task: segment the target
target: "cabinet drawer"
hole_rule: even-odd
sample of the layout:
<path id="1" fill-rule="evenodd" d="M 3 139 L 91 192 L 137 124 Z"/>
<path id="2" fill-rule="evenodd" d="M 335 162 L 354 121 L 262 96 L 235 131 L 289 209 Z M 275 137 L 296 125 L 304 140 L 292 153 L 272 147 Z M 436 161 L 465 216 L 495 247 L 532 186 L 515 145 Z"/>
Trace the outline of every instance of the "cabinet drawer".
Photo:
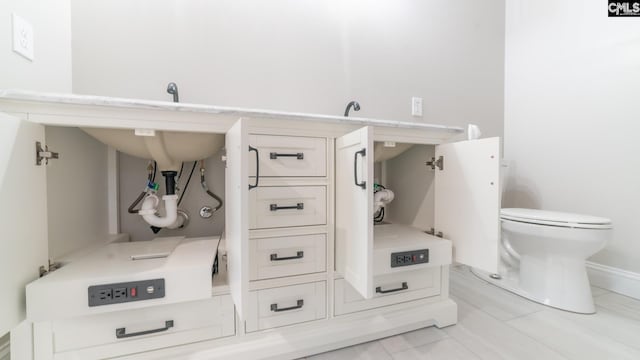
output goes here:
<path id="1" fill-rule="evenodd" d="M 435 267 L 426 269 L 378 276 L 374 277 L 374 297 L 371 299 L 365 299 L 343 279 L 339 279 L 335 280 L 335 314 L 338 315 L 371 309 L 403 302 L 439 295 L 441 287 L 441 267 Z"/>
<path id="2" fill-rule="evenodd" d="M 113 351 L 102 349 L 103 355 L 116 356 L 132 352 L 144 351 L 198 341 L 234 335 L 235 331 L 234 308 L 233 302 L 228 294 L 200 301 L 182 303 L 88 316 L 57 321 L 52 323 L 55 352 L 61 352 L 95 346 L 113 344 Z"/>
<path id="3" fill-rule="evenodd" d="M 272 228 L 315 225 L 322 225 L 326 224 L 326 186 L 293 186 L 291 187 L 259 187 L 249 191 L 250 201 L 250 229 Z"/>
<path id="4" fill-rule="evenodd" d="M 325 281 L 260 290 L 250 292 L 249 299 L 249 304 L 246 322 L 246 331 L 249 332 L 326 318 L 326 283 Z"/>
<path id="5" fill-rule="evenodd" d="M 252 238 L 249 243 L 250 261 L 250 280 L 258 280 L 320 272 L 326 271 L 326 234 L 312 234 L 314 235 L 291 236 L 287 236 L 272 238 Z"/>
<path id="6" fill-rule="evenodd" d="M 250 145 L 258 150 L 259 172 L 260 177 L 325 177 L 327 172 L 326 159 L 327 147 L 325 138 L 284 136 L 262 135 L 251 135 L 249 141 Z M 256 168 L 255 157 L 251 153 L 249 167 L 250 171 L 249 175 L 254 177 Z"/>

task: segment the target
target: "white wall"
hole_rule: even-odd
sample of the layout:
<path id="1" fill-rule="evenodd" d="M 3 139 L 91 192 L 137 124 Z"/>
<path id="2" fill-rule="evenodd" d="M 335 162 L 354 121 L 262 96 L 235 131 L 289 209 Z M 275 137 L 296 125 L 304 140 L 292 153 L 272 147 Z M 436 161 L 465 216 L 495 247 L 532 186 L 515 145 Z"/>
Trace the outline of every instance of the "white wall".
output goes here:
<path id="1" fill-rule="evenodd" d="M 599 0 L 507 0 L 506 33 L 505 130 L 505 155 L 511 166 L 506 187 L 504 206 L 530 207 L 590 214 L 612 218 L 615 227 L 614 235 L 606 249 L 593 257 L 592 261 L 640 273 L 640 233 L 638 229 L 640 214 L 640 141 L 636 138 L 640 131 L 640 20 L 627 18 L 607 18 L 605 3 Z"/>
<path id="2" fill-rule="evenodd" d="M 73 0 L 72 5 L 74 76 L 74 92 L 149 99 L 171 100 L 165 90 L 168 82 L 173 81 L 178 84 L 182 102 L 201 103 L 316 112 L 342 112 L 348 99 L 344 81 L 343 45 L 340 37 L 341 18 L 336 8 L 323 1 L 245 1 L 241 0 L 209 1 L 153 0 L 129 1 Z"/>
<path id="3" fill-rule="evenodd" d="M 15 88 L 53 92 L 71 92 L 71 33 L 70 0 L 1 0 L 0 7 L 0 89 Z M 12 51 L 12 12 L 17 14 L 32 24 L 34 31 L 34 60 L 31 61 Z"/>
<path id="4" fill-rule="evenodd" d="M 480 124 L 486 135 L 502 135 L 503 89 L 504 0 L 467 0 L 452 2 L 413 0 L 387 0 L 374 2 L 362 0 L 274 0 L 270 1 L 240 0 L 206 1 L 155 0 L 127 1 L 73 0 L 72 4 L 74 79 L 74 92 L 165 100 L 171 99 L 165 91 L 168 82 L 174 81 L 179 84 L 182 101 L 333 114 L 343 114 L 346 103 L 355 98 L 362 106 L 359 116 L 412 120 L 410 113 L 410 96 L 424 96 L 425 116 L 420 121 L 464 126 L 471 121 Z"/>
<path id="5" fill-rule="evenodd" d="M 358 99 L 362 106 L 362 116 L 403 120 L 416 120 L 410 113 L 410 97 L 417 96 L 424 97 L 424 117 L 418 121 L 442 124 L 465 126 L 470 123 L 479 124 L 485 137 L 503 135 L 504 23 L 504 0 L 483 0 L 439 1 L 427 0 L 343 1 L 345 16 L 343 21 L 345 25 L 342 35 L 345 39 L 347 62 L 346 85 L 349 90 L 349 98 Z"/>

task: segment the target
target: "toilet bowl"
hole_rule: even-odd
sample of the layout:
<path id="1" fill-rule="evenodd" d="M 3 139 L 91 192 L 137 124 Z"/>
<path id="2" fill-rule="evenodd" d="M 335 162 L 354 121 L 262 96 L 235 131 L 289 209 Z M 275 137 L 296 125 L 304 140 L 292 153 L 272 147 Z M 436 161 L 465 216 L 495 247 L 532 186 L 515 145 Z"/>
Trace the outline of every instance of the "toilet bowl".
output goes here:
<path id="1" fill-rule="evenodd" d="M 473 270 L 475 274 L 490 282 L 534 301 L 557 308 L 578 313 L 594 313 L 595 309 L 585 265 L 586 259 L 603 248 L 611 235 L 612 224 L 609 219 L 591 216 L 531 209 L 510 208 L 501 210 L 502 240 L 500 274 L 489 274 Z"/>

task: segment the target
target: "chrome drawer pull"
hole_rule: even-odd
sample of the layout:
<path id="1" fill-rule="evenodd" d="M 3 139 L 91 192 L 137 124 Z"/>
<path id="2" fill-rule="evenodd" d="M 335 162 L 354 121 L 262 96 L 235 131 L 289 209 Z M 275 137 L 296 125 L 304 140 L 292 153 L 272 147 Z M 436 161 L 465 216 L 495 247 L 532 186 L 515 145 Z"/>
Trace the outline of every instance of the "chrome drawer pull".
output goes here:
<path id="1" fill-rule="evenodd" d="M 402 286 L 399 288 L 392 289 L 386 290 L 382 290 L 382 288 L 380 287 L 376 287 L 376 293 L 380 293 L 383 294 L 395 292 L 399 291 L 406 290 L 408 289 L 408 285 L 407 282 L 402 282 Z"/>
<path id="2" fill-rule="evenodd" d="M 116 331 L 116 338 L 120 339 L 151 334 L 161 332 L 167 331 L 168 330 L 174 326 L 174 321 L 172 320 L 167 320 L 165 323 L 165 327 L 161 328 L 132 333 L 127 334 L 126 332 L 126 328 L 117 328 Z"/>
<path id="3" fill-rule="evenodd" d="M 292 206 L 279 206 L 276 204 L 270 204 L 270 211 L 287 210 L 291 209 L 298 210 L 303 210 L 304 208 L 304 203 L 297 203 L 296 205 Z"/>
<path id="4" fill-rule="evenodd" d="M 271 311 L 275 312 L 279 312 L 293 310 L 302 308 L 304 304 L 304 300 L 303 299 L 299 299 L 298 301 L 297 299 L 297 304 L 298 305 L 284 308 L 278 308 L 278 304 L 275 303 L 270 305 L 270 307 Z"/>
<path id="5" fill-rule="evenodd" d="M 296 256 L 284 257 L 278 257 L 278 254 L 270 254 L 270 260 L 273 261 L 279 261 L 296 259 L 300 259 L 304 257 L 304 252 L 302 251 L 298 251 Z"/>
<path id="6" fill-rule="evenodd" d="M 294 157 L 298 159 L 299 160 L 303 160 L 304 158 L 304 153 L 281 153 L 271 152 L 270 155 L 270 159 L 278 159 L 278 157 Z"/>

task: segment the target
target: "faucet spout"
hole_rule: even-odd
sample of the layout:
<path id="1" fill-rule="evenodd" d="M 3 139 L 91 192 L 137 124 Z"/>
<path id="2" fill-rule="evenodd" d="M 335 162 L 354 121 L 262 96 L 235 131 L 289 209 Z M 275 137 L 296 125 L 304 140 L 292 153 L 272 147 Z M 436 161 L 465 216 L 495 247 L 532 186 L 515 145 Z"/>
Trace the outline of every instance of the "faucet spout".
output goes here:
<path id="1" fill-rule="evenodd" d="M 352 101 L 350 102 L 349 102 L 345 110 L 344 115 L 346 117 L 348 117 L 350 111 L 352 107 L 354 111 L 358 111 L 360 110 L 360 106 L 358 102 L 356 101 Z"/>
<path id="2" fill-rule="evenodd" d="M 173 102 L 177 103 L 179 102 L 179 98 L 178 87 L 176 83 L 172 82 L 170 82 L 167 87 L 167 93 L 172 94 L 173 96 Z"/>

